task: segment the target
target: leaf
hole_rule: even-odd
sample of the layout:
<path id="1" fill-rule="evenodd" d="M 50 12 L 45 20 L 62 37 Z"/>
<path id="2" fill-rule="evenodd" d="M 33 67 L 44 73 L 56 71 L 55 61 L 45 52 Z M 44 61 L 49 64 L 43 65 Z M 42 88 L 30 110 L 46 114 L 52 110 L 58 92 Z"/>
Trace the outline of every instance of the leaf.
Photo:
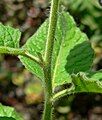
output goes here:
<path id="1" fill-rule="evenodd" d="M 7 106 L 3 106 L 1 103 L 0 106 L 0 120 L 23 120 L 20 115 L 16 112 L 14 108 Z"/>
<path id="2" fill-rule="evenodd" d="M 91 77 L 87 77 L 89 76 L 87 75 L 86 74 L 81 72 L 82 73 L 75 74 L 77 75 L 73 74 L 72 77 L 72 81 L 75 87 L 74 93 L 75 93 L 89 92 L 90 94 L 90 92 L 95 93 L 102 93 L 102 80 L 99 79 L 102 79 L 102 72 L 94 72 L 94 75 L 93 73 L 89 75 Z"/>
<path id="3" fill-rule="evenodd" d="M 84 72 L 88 71 L 91 67 L 93 61 L 94 55 L 93 49 L 91 48 L 91 44 L 90 44 L 86 35 L 82 32 L 80 30 L 76 25 L 72 17 L 67 13 L 64 12 L 60 15 L 59 20 L 58 27 L 56 32 L 58 32 L 55 34 L 58 34 L 55 42 L 55 50 L 56 48 L 57 49 L 57 53 L 56 56 L 54 69 L 53 74 L 53 86 L 56 86 L 61 85 L 67 83 L 71 83 L 71 77 L 70 79 L 72 73 Z"/>
<path id="4" fill-rule="evenodd" d="M 93 51 L 86 35 L 79 30 L 79 28 L 77 28 L 75 23 L 72 17 L 67 13 L 63 12 L 58 16 L 58 20 L 57 25 L 55 37 L 54 49 L 52 62 L 53 62 L 52 68 L 53 78 L 53 87 L 67 83 L 69 83 L 71 82 L 71 78 L 70 74 L 74 72 L 75 73 L 79 72 L 80 71 L 84 71 L 82 72 L 89 70 L 91 65 L 93 61 Z M 30 38 L 28 40 L 24 46 L 23 47 L 27 49 L 29 53 L 35 56 L 39 56 L 36 54 L 41 53 L 43 56 L 44 54 L 47 36 L 48 26 L 48 21 L 49 20 L 45 21 L 35 34 Z M 43 73 L 42 68 L 33 61 L 28 58 L 21 56 L 20 57 L 21 62 L 25 65 L 25 67 L 28 69 L 34 74 L 41 79 L 43 79 Z M 75 62 L 78 62 L 77 65 L 73 65 L 77 63 Z M 80 58 L 76 57 L 79 55 Z M 69 63 L 69 67 L 68 65 Z"/>
<path id="5" fill-rule="evenodd" d="M 8 117 L 0 117 L 0 120 L 16 120 L 14 118 Z"/>
<path id="6" fill-rule="evenodd" d="M 21 32 L 17 29 L 15 29 L 13 28 L 8 26 L 4 26 L 4 25 L 0 23 L 0 46 L 10 47 L 14 48 L 18 48 L 19 46 L 19 41 L 21 36 Z"/>
<path id="7" fill-rule="evenodd" d="M 34 35 L 28 39 L 26 43 L 23 47 L 24 48 L 31 54 L 38 57 L 38 53 L 41 53 L 43 56 L 45 47 L 47 37 L 48 25 L 48 21 L 45 21 Z M 43 79 L 43 71 L 41 67 L 33 61 L 32 60 L 28 58 L 23 56 L 19 56 L 19 57 L 21 61 L 27 69 L 38 77 L 38 78 Z"/>

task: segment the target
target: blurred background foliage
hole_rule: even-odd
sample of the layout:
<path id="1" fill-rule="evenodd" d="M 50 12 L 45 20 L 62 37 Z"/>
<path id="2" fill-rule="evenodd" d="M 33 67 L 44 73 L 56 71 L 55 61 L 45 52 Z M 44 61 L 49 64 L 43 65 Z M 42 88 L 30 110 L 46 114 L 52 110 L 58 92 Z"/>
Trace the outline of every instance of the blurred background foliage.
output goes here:
<path id="1" fill-rule="evenodd" d="M 23 67 L 21 63 L 18 58 L 14 56 L 4 55 L 0 56 L 0 102 L 1 102 L 6 105 L 14 106 L 17 110 L 23 114 L 25 120 L 40 120 L 43 108 L 43 90 L 39 80 Z M 37 29 L 44 21 L 49 15 L 50 5 L 50 0 L 0 0 L 0 20 L 3 24 L 12 26 L 16 28 L 19 28 L 22 33 L 22 36 L 20 45 L 22 46 L 26 41 Z M 61 6 L 62 10 L 69 11 L 70 13 L 74 18 L 76 22 L 78 27 L 87 34 L 90 39 L 90 43 L 91 42 L 96 54 L 96 57 L 93 63 L 93 69 L 96 70 L 102 69 L 102 7 L 99 3 L 98 0 L 61 0 Z M 73 95 L 69 97 L 65 97 L 55 104 L 56 107 L 54 111 L 56 114 L 56 120 L 102 120 L 102 95 L 98 94 L 81 94 L 77 95 Z"/>

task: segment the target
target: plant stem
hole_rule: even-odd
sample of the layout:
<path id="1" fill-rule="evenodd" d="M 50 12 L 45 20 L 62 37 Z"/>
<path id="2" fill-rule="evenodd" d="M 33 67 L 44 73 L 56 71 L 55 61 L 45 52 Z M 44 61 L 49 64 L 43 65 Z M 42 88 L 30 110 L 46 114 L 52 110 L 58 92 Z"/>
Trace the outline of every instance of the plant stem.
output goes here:
<path id="1" fill-rule="evenodd" d="M 24 49 L 16 48 L 6 47 L 2 46 L 1 48 L 0 46 L 0 54 L 7 54 L 14 55 L 18 56 L 19 55 L 27 57 L 39 64 L 40 66 L 44 66 L 43 65 L 42 61 L 38 58 L 34 56 L 29 53 Z"/>
<path id="2" fill-rule="evenodd" d="M 51 100 L 53 102 L 54 102 L 63 97 L 67 95 L 70 95 L 74 93 L 75 91 L 74 92 L 75 88 L 73 84 L 71 87 L 66 89 L 59 92 L 54 95 L 53 96 Z"/>
<path id="3" fill-rule="evenodd" d="M 0 46 L 0 54 L 5 54 L 18 55 L 24 55 L 25 51 L 23 49 L 13 48 L 8 47 Z"/>
<path id="4" fill-rule="evenodd" d="M 44 70 L 45 84 L 44 82 L 45 87 L 44 85 L 45 89 L 44 87 L 45 99 L 45 103 L 43 116 L 42 120 L 52 120 L 52 110 L 53 108 L 51 100 L 50 102 L 53 93 L 52 92 L 52 79 L 51 75 L 52 77 L 51 69 L 52 55 L 53 51 L 54 41 L 55 34 L 57 21 L 57 14 L 58 10 L 59 0 L 52 0 L 51 5 L 51 9 L 49 22 L 49 26 L 47 39 L 45 53 L 44 62 L 45 60 L 45 65 L 43 69 Z"/>
<path id="5" fill-rule="evenodd" d="M 28 52 L 25 52 L 24 56 L 28 57 L 29 58 L 34 61 L 42 67 L 43 67 L 43 62 L 41 58 L 40 60 L 40 58 L 33 55 Z"/>

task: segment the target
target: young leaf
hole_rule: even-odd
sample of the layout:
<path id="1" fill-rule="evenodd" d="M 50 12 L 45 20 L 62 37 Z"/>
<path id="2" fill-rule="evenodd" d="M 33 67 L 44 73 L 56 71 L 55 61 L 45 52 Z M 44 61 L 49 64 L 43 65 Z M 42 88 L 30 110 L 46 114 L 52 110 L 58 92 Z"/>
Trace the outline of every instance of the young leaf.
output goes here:
<path id="1" fill-rule="evenodd" d="M 3 106 L 1 103 L 0 106 L 0 120 L 23 120 L 20 115 L 16 112 L 14 108 L 6 106 Z"/>
<path id="2" fill-rule="evenodd" d="M 15 48 L 19 48 L 19 42 L 21 35 L 21 33 L 18 29 L 14 29 L 14 28 L 8 26 L 4 26 L 4 25 L 0 23 L 0 46 L 7 47 Z"/>
<path id="3" fill-rule="evenodd" d="M 72 76 L 72 81 L 75 87 L 74 93 L 90 92 L 95 93 L 102 93 L 102 81 L 100 80 L 102 77 L 102 73 L 100 72 L 96 72 L 94 73 L 93 73 L 89 75 L 91 77 L 87 77 L 85 73 L 79 73 L 75 75 L 74 73 Z"/>

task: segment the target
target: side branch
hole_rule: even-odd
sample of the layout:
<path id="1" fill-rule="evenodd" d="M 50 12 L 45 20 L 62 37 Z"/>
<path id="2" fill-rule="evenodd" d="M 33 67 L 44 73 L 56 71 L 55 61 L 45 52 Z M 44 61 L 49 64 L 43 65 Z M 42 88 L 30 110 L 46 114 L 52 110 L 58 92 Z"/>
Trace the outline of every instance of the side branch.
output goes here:
<path id="1" fill-rule="evenodd" d="M 13 48 L 9 47 L 0 46 L 0 54 L 7 54 L 14 55 L 18 56 L 19 55 L 27 57 L 39 64 L 41 67 L 43 65 L 42 61 L 38 58 L 32 55 L 24 49 L 17 48 Z"/>
<path id="2" fill-rule="evenodd" d="M 22 56 L 25 56 L 29 58 L 34 61 L 42 67 L 44 66 L 44 62 L 42 58 L 41 60 L 40 57 L 38 57 L 34 56 L 27 52 L 24 52 L 26 53 Z"/>
<path id="3" fill-rule="evenodd" d="M 2 46 L 0 46 L 0 54 L 4 54 L 17 55 L 24 55 L 25 53 L 26 52 L 22 49 L 14 48 Z"/>
<path id="4" fill-rule="evenodd" d="M 71 87 L 66 89 L 59 92 L 54 95 L 53 96 L 51 100 L 53 102 L 54 102 L 67 95 L 70 95 L 74 93 L 74 90 L 75 88 L 73 84 Z"/>

